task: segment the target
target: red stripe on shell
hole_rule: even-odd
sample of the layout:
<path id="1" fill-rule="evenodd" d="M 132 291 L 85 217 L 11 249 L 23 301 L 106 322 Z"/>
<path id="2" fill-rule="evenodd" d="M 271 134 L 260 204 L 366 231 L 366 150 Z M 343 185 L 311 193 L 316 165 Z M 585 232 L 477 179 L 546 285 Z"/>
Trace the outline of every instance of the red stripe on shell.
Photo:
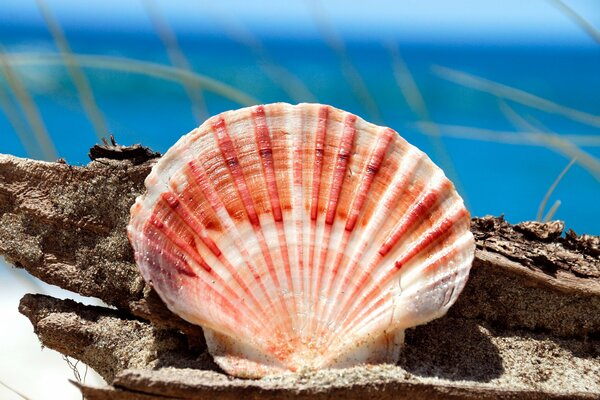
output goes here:
<path id="1" fill-rule="evenodd" d="M 257 214 L 238 159 L 237 153 L 230 136 L 225 120 L 221 117 L 213 124 L 213 128 L 219 147 L 231 174 L 238 193 L 242 201 L 247 214 L 257 238 L 260 248 L 270 276 L 276 287 L 281 287 L 281 283 L 278 276 L 267 244 L 261 229 L 260 221 Z M 288 309 L 283 298 L 279 297 L 276 299 L 282 311 Z M 283 323 L 289 324 L 289 320 L 284 320 Z"/>
<path id="2" fill-rule="evenodd" d="M 396 268 L 400 269 L 401 268 L 416 255 L 429 246 L 429 245 L 450 233 L 455 224 L 461 219 L 468 215 L 467 211 L 464 207 L 460 207 L 436 225 L 420 236 L 420 240 L 415 244 L 395 262 Z"/>
<path id="3" fill-rule="evenodd" d="M 367 195 L 370 189 L 375 176 L 378 172 L 385 157 L 387 150 L 392 138 L 397 133 L 387 127 L 379 138 L 371 154 L 362 177 L 361 182 L 351 206 L 351 210 L 348 217 L 345 228 L 346 231 L 352 231 L 355 226 Z"/>
<path id="4" fill-rule="evenodd" d="M 357 117 L 352 114 L 347 114 L 344 122 L 344 126 L 342 136 L 340 140 L 339 149 L 336 157 L 333 176 L 330 190 L 326 217 L 325 222 L 329 225 L 333 224 L 340 194 L 350 156 L 356 130 L 355 125 Z"/>
<path id="5" fill-rule="evenodd" d="M 263 169 L 273 215 L 276 222 L 282 221 L 282 215 L 274 168 L 273 155 L 273 151 L 268 127 L 263 106 L 258 106 L 252 111 L 255 132 L 256 142 L 261 160 L 263 165 Z"/>
<path id="6" fill-rule="evenodd" d="M 221 116 L 213 125 L 213 130 L 216 136 L 219 148 L 224 158 L 226 164 L 233 178 L 236 188 L 241 199 L 248 217 L 252 225 L 259 226 L 260 224 L 258 217 L 253 204 L 252 199 L 244 178 L 237 155 L 224 120 Z"/>
<path id="7" fill-rule="evenodd" d="M 165 192 L 161 194 L 161 198 L 178 214 L 187 225 L 191 227 L 201 240 L 217 258 L 221 255 L 221 251 L 213 240 L 208 235 L 204 227 L 198 226 L 196 219 L 184 205 L 183 207 L 175 194 L 171 192 Z"/>
<path id="8" fill-rule="evenodd" d="M 441 185 L 430 189 L 424 196 L 416 200 L 416 202 L 406 213 L 393 229 L 392 231 L 379 250 L 379 254 L 382 256 L 386 256 L 391 249 L 396 246 L 396 245 L 402 237 L 410 228 L 416 224 L 417 220 L 421 218 L 427 210 L 433 207 L 439 199 L 441 194 L 445 193 L 452 185 L 451 182 L 446 179 L 441 179 Z"/>
<path id="9" fill-rule="evenodd" d="M 328 123 L 328 118 L 329 108 L 326 106 L 322 106 L 319 110 L 319 112 L 315 142 L 315 151 L 313 175 L 311 197 L 311 219 L 316 221 L 317 215 L 319 198 L 320 186 L 323 162 L 325 137 Z"/>

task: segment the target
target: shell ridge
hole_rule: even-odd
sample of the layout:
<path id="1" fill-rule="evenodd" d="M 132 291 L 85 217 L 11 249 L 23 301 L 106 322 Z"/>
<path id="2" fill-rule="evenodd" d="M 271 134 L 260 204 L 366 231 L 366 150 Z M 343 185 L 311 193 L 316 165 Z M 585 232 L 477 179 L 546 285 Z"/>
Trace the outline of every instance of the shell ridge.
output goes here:
<path id="1" fill-rule="evenodd" d="M 268 125 L 266 119 L 264 107 L 258 105 L 252 112 L 256 142 L 263 169 L 263 174 L 265 179 L 274 220 L 277 222 L 282 222 L 282 214 L 274 168 L 273 159 L 273 149 Z"/>
<path id="2" fill-rule="evenodd" d="M 189 228 L 193 232 L 194 232 L 206 247 L 218 258 L 222 253 L 219 248 L 209 235 L 206 229 L 193 213 L 189 209 L 189 208 L 185 202 L 179 200 L 179 196 L 173 191 L 161 193 L 162 199 L 182 220 Z"/>
<path id="3" fill-rule="evenodd" d="M 318 273 L 317 266 L 315 266 L 315 256 L 317 239 L 317 226 L 318 208 L 322 175 L 324 153 L 325 151 L 325 141 L 327 137 L 327 129 L 329 121 L 329 107 L 325 106 L 321 106 L 319 110 L 317 129 L 315 136 L 315 140 L 312 184 L 311 197 L 310 226 L 309 257 L 308 255 L 309 267 L 309 284 L 307 302 L 306 306 L 307 324 L 309 335 L 314 329 L 314 306 L 312 302 L 318 295 L 315 282 L 317 278 L 316 274 Z"/>
<path id="4" fill-rule="evenodd" d="M 237 193 L 241 200 L 246 214 L 250 222 L 254 226 L 259 225 L 260 223 L 241 168 L 236 149 L 229 134 L 225 120 L 221 117 L 213 126 L 213 132 L 219 148 L 232 179 Z"/>
<path id="5" fill-rule="evenodd" d="M 420 240 L 410 246 L 410 247 L 403 255 L 403 256 L 395 261 L 396 268 L 400 269 L 409 261 L 418 254 L 441 238 L 450 233 L 453 227 L 453 224 L 468 215 L 467 210 L 461 205 L 455 206 L 443 219 L 420 236 Z"/>
<path id="6" fill-rule="evenodd" d="M 443 178 L 440 174 L 436 174 L 432 179 L 435 184 L 427 188 L 419 194 L 416 200 L 404 214 L 398 222 L 392 229 L 378 251 L 381 256 L 386 256 L 390 250 L 392 248 L 407 234 L 409 229 L 414 226 L 414 224 L 421 214 L 435 205 L 439 199 L 439 196 L 442 191 L 445 182 Z"/>
<path id="7" fill-rule="evenodd" d="M 331 266 L 327 261 L 327 257 L 330 251 L 331 234 L 341 192 L 341 188 L 344 181 L 353 144 L 356 131 L 356 116 L 347 112 L 344 117 L 342 132 L 338 145 L 333 172 L 331 178 L 324 225 L 324 233 L 319 260 L 317 267 L 317 279 L 315 291 L 319 296 L 320 302 L 318 300 L 314 318 L 316 323 L 314 334 L 320 332 L 323 324 L 329 322 L 321 320 L 321 316 L 323 309 L 331 300 L 327 291 L 321 289 L 323 278 L 330 272 Z M 320 341 L 324 340 L 324 336 L 319 334 L 318 339 Z"/>
<path id="8" fill-rule="evenodd" d="M 202 226 L 190 212 L 184 202 L 181 202 L 178 197 L 174 192 L 168 191 L 161 193 L 160 198 L 157 202 L 157 206 L 162 204 L 166 204 L 166 208 L 170 210 L 173 215 L 178 217 L 178 218 L 187 228 L 190 232 L 196 234 L 201 240 L 207 248 L 209 248 L 216 256 L 221 252 L 216 245 L 206 233 Z"/>
<path id="9" fill-rule="evenodd" d="M 191 260 L 208 273 L 210 273 L 211 269 L 202 257 L 193 249 L 191 245 L 183 240 L 166 224 L 156 218 L 156 215 L 153 214 L 148 220 L 146 231 L 155 232 L 155 236 L 160 236 L 169 241 L 184 254 L 189 254 Z M 172 265 L 177 269 L 184 274 L 191 277 L 196 277 L 200 273 L 200 269 L 194 268 L 184 259 L 180 260 L 186 264 L 182 266 Z"/>
<path id="10" fill-rule="evenodd" d="M 379 135 L 372 148 L 366 161 L 363 166 L 360 181 L 353 194 L 350 210 L 347 216 L 340 248 L 332 265 L 332 271 L 326 283 L 326 293 L 337 293 L 341 288 L 333 288 L 334 283 L 340 272 L 342 260 L 354 229 L 359 214 L 362 209 L 367 193 L 370 189 L 374 179 L 385 157 L 388 148 L 391 142 L 392 136 L 396 134 L 392 129 L 385 128 L 383 132 Z M 334 302 L 331 302 L 326 308 L 322 321 L 331 321 L 331 313 L 334 307 Z"/>
<path id="11" fill-rule="evenodd" d="M 370 302 L 365 305 L 348 325 L 354 329 L 359 330 L 370 324 L 377 317 L 390 311 L 385 306 L 388 299 L 394 295 L 384 290 L 379 296 L 372 298 Z M 453 269 L 443 268 L 444 264 L 450 257 L 455 255 L 460 250 L 463 243 L 459 242 L 443 254 L 434 255 L 434 259 L 427 262 L 424 268 L 432 268 L 437 267 L 435 271 L 435 279 L 426 282 L 425 286 L 430 285 L 434 287 L 445 279 L 456 275 L 458 271 Z M 403 303 L 407 303 L 409 299 L 417 297 L 416 300 L 419 300 L 419 295 L 414 293 L 421 293 L 424 286 L 413 282 L 407 284 L 399 297 L 403 300 Z M 392 265 L 389 269 L 387 279 L 378 284 L 388 286 L 396 277 L 395 266 Z M 398 320 L 409 310 L 400 310 L 394 318 L 394 320 Z M 426 315 L 422 317 L 422 323 L 426 322 L 434 318 L 432 315 Z M 340 333 L 346 334 L 347 330 Z M 372 289 L 371 294 L 376 293 Z M 451 286 L 455 286 L 453 281 Z M 395 329 L 392 325 L 390 328 Z M 357 321 L 357 325 L 353 324 Z"/>
<path id="12" fill-rule="evenodd" d="M 365 306 L 364 302 L 371 298 L 375 290 L 380 286 L 380 282 L 374 279 L 372 275 L 367 271 L 374 271 L 377 265 L 383 266 L 390 257 L 388 255 L 390 251 L 400 240 L 404 238 L 416 219 L 420 215 L 426 210 L 434 207 L 440 198 L 439 194 L 441 189 L 445 184 L 445 177 L 441 174 L 436 174 L 435 178 L 432 178 L 430 187 L 424 189 L 418 194 L 415 202 L 404 214 L 394 226 L 381 247 L 377 251 L 369 262 L 368 267 L 364 269 L 358 284 L 361 289 L 360 294 L 356 294 L 359 298 L 344 315 L 344 325 L 348 325 L 357 318 L 356 313 L 360 313 Z M 396 250 L 401 252 L 411 243 L 407 243 Z M 391 270 L 389 274 L 393 274 L 397 271 Z M 392 265 L 396 265 L 392 260 Z"/>
<path id="13" fill-rule="evenodd" d="M 148 241 L 147 245 L 151 246 L 155 246 L 155 252 L 151 254 L 157 254 L 159 259 L 165 259 L 169 262 L 159 262 L 157 263 L 166 275 L 171 275 L 171 272 L 163 268 L 162 265 L 177 265 L 180 259 L 171 249 L 167 249 L 159 248 L 157 242 Z M 187 311 L 173 305 L 177 303 L 167 296 L 166 303 L 168 307 L 179 315 L 181 315 L 189 321 L 197 323 L 200 322 L 207 324 L 207 321 L 198 321 L 198 319 L 190 318 Z M 221 319 L 226 325 L 227 329 L 233 332 L 237 326 L 239 328 L 239 314 L 235 313 L 226 313 L 225 315 L 231 319 L 233 319 L 233 324 L 227 320 Z M 220 298 L 223 305 L 227 305 L 228 309 L 232 310 L 236 309 L 230 302 L 226 296 L 224 296 L 216 290 L 210 285 L 205 285 L 207 291 L 213 293 L 216 297 Z M 194 276 L 199 279 L 204 279 L 199 275 Z M 154 285 L 159 282 L 153 281 Z M 246 329 L 243 325 L 241 329 Z M 173 280 L 173 282 L 177 282 L 177 280 Z M 193 287 L 194 285 L 189 285 Z"/>
<path id="14" fill-rule="evenodd" d="M 130 230 L 129 237 L 137 243 L 140 250 L 139 256 L 137 250 L 135 256 L 136 262 L 139 261 L 140 270 L 144 279 L 153 284 L 156 282 L 161 285 L 165 286 L 169 286 L 169 283 L 173 286 L 173 282 L 166 282 L 164 278 L 172 274 L 163 267 L 163 266 L 156 262 L 156 257 L 142 257 L 142 254 L 148 253 L 145 250 L 149 247 L 150 241 L 148 237 L 142 235 L 140 231 Z M 151 271 L 153 270 L 157 270 L 161 272 L 154 277 Z"/>
<path id="15" fill-rule="evenodd" d="M 253 263 L 249 253 L 245 246 L 240 233 L 215 189 L 205 172 L 203 166 L 192 163 L 191 166 L 194 172 L 192 177 L 200 186 L 204 188 L 207 198 L 216 214 L 219 215 L 222 222 L 227 232 L 233 237 L 235 245 L 241 255 L 245 265 L 251 273 L 251 278 L 257 283 L 263 295 L 263 299 L 272 310 L 277 308 L 273 301 L 257 268 Z M 272 318 L 277 316 L 265 309 L 259 301 L 259 305 L 264 315 L 268 320 L 264 322 L 268 327 L 276 322 Z M 203 164 L 203 159 L 196 161 Z M 250 283 L 246 284 L 251 287 Z"/>
<path id="16" fill-rule="evenodd" d="M 363 321 L 360 323 L 366 323 L 365 315 L 377 312 L 378 307 L 385 304 L 390 295 L 387 291 L 380 292 L 380 296 L 375 296 L 380 287 L 387 287 L 398 275 L 402 276 L 398 264 L 398 260 L 390 264 L 390 268 L 382 275 L 380 280 L 373 280 L 368 283 L 368 292 L 362 296 L 355 307 L 356 313 L 350 320 L 346 322 L 346 326 L 353 326 L 356 321 Z M 444 240 L 440 234 L 448 233 L 448 229 L 452 227 L 452 220 L 456 218 L 458 220 L 467 217 L 468 220 L 468 214 L 461 201 L 452 207 L 438 224 L 429 229 L 427 233 L 422 236 L 420 241 L 411 246 L 409 250 L 403 252 L 403 257 L 409 258 L 415 256 L 420 252 L 425 250 L 437 240 Z M 420 286 L 413 282 L 412 281 L 400 295 L 407 296 L 411 291 L 418 290 Z M 445 272 L 449 268 L 438 268 L 436 272 L 441 273 Z M 456 273 L 453 269 L 449 273 Z M 454 248 L 455 252 L 460 249 Z M 366 299 L 371 299 L 367 302 L 366 303 Z M 423 319 L 427 320 L 426 315 Z"/>
<path id="17" fill-rule="evenodd" d="M 278 285 L 284 293 L 292 293 L 292 282 L 287 240 L 284 229 L 283 222 L 283 216 L 280 202 L 276 176 L 274 170 L 273 149 L 269 127 L 266 118 L 264 106 L 258 106 L 253 109 L 252 116 L 254 127 L 255 139 L 262 164 L 262 171 L 267 188 L 273 218 L 277 231 L 277 236 L 278 248 L 282 258 L 284 271 L 285 282 L 285 286 Z M 291 301 L 285 298 L 286 308 L 294 325 L 293 318 L 296 313 L 296 306 L 293 297 Z M 291 307 L 292 311 L 288 311 Z"/>
<path id="18" fill-rule="evenodd" d="M 298 166 L 299 170 L 300 190 L 302 201 L 298 212 L 302 229 L 300 233 L 302 246 L 301 250 L 302 256 L 302 293 L 299 329 L 301 340 L 305 343 L 309 341 L 307 330 L 310 323 L 311 303 L 311 297 L 312 260 L 315 229 L 315 221 L 311 219 L 312 207 L 315 200 L 313 196 L 313 190 L 315 179 L 315 162 L 317 154 L 315 150 L 317 146 L 317 137 L 322 130 L 319 125 L 325 125 L 328 111 L 323 109 L 323 105 L 315 105 L 301 109 L 302 131 L 302 137 L 299 141 L 301 159 Z"/>
<path id="19" fill-rule="evenodd" d="M 420 152 L 416 151 L 413 147 L 409 147 L 405 155 L 394 176 L 393 180 L 386 188 L 381 197 L 381 206 L 377 209 L 368 222 L 363 232 L 356 245 L 353 253 L 349 258 L 349 266 L 344 269 L 344 273 L 337 283 L 350 289 L 343 291 L 342 299 L 337 303 L 332 318 L 338 321 L 343 321 L 348 312 L 348 309 L 351 305 L 350 301 L 357 295 L 357 291 L 363 290 L 362 283 L 366 278 L 361 270 L 357 270 L 369 249 L 372 249 L 375 245 L 371 239 L 385 217 L 386 210 L 391 208 L 401 197 L 419 166 L 419 164 L 422 159 Z M 355 283 L 351 285 L 351 278 L 355 278 Z M 337 329 L 342 329 L 342 323 L 340 323 Z M 372 256 L 377 257 L 378 252 Z M 331 336 L 337 336 L 337 332 Z"/>
<path id="20" fill-rule="evenodd" d="M 356 130 L 355 126 L 357 117 L 351 114 L 346 114 L 342 135 L 338 146 L 338 150 L 335 162 L 334 171 L 331 181 L 331 186 L 329 194 L 326 217 L 325 221 L 327 225 L 332 225 L 333 223 L 338 204 L 342 185 L 344 181 L 349 159 L 351 156 L 351 151 L 354 141 Z"/>
<path id="21" fill-rule="evenodd" d="M 290 176 L 289 181 L 293 188 L 290 193 L 292 208 L 291 216 L 293 224 L 291 224 L 290 229 L 292 248 L 289 249 L 289 253 L 294 255 L 295 259 L 295 263 L 290 263 L 290 267 L 292 276 L 292 289 L 295 294 L 294 299 L 294 327 L 298 333 L 298 336 L 302 337 L 302 332 L 299 332 L 299 327 L 303 324 L 302 315 L 304 292 L 304 278 L 302 274 L 304 270 L 303 255 L 303 237 L 302 233 L 303 225 L 303 192 L 302 188 L 303 178 L 302 166 L 303 156 L 302 142 L 304 138 L 304 132 L 302 129 L 300 134 L 294 135 L 288 134 L 287 139 L 290 144 L 290 149 L 289 154 L 291 167 L 289 171 Z M 284 123 L 288 132 L 292 132 L 296 128 L 295 124 L 303 128 L 304 113 L 296 108 L 291 108 Z"/>
<path id="22" fill-rule="evenodd" d="M 315 145 L 315 150 L 313 176 L 313 181 L 311 193 L 311 220 L 316 220 L 318 208 L 320 187 L 324 153 L 324 148 L 328 123 L 329 108 L 326 106 L 322 106 L 319 111 L 318 124 Z"/>
<path id="23" fill-rule="evenodd" d="M 251 262 L 250 256 L 244 246 L 239 233 L 232 222 L 228 213 L 225 207 L 205 173 L 203 167 L 198 165 L 192 161 L 189 165 L 192 172 L 191 177 L 198 184 L 202 187 L 212 208 L 217 215 L 219 215 L 227 232 L 233 236 L 235 245 L 242 256 L 245 264 L 252 273 L 252 277 L 260 286 L 264 296 L 264 300 L 268 301 L 268 294 L 260 276 Z M 223 262 L 230 266 L 233 270 L 233 266 L 224 253 L 220 252 L 218 257 L 222 257 Z M 256 299 L 256 304 L 262 311 L 266 313 L 266 309 L 264 309 L 260 300 Z M 246 281 L 244 286 L 249 287 Z M 255 298 L 253 293 L 251 297 Z"/>
<path id="24" fill-rule="evenodd" d="M 178 200 L 176 195 L 171 192 L 163 192 L 162 199 L 189 228 L 191 232 L 196 234 L 209 251 L 230 275 L 235 283 L 241 290 L 245 296 L 249 297 L 255 307 L 264 312 L 258 300 L 246 284 L 239 275 L 238 271 L 234 268 L 207 233 L 205 228 L 190 211 L 185 203 Z M 187 253 L 191 255 L 198 265 L 210 273 L 212 269 L 215 275 L 220 268 L 211 268 L 207 262 L 200 253 L 199 249 L 193 249 L 191 245 L 180 240 L 175 233 L 171 238 L 177 247 L 187 249 Z M 256 320 L 260 318 L 243 302 L 244 307 Z M 239 296 L 238 292 L 234 292 L 229 294 Z M 195 260 L 194 255 L 200 258 Z"/>
<path id="25" fill-rule="evenodd" d="M 407 287 L 413 286 L 413 281 L 418 279 L 421 274 L 425 274 L 428 276 L 433 273 L 440 270 L 440 265 L 444 265 L 450 261 L 454 255 L 462 250 L 468 249 L 468 245 L 472 237 L 471 232 L 467 232 L 460 236 L 450 245 L 445 247 L 437 252 L 430 255 L 424 263 L 407 266 L 402 276 L 402 281 L 405 282 Z"/>
<path id="26" fill-rule="evenodd" d="M 220 275 L 214 273 L 203 260 L 197 261 L 206 265 L 209 268 L 202 267 L 205 271 L 204 275 L 198 268 L 192 268 L 187 261 L 181 255 L 186 253 L 186 247 L 184 243 L 174 235 L 170 235 L 162 230 L 159 230 L 165 239 L 173 244 L 173 248 L 161 249 L 162 253 L 173 260 L 169 264 L 179 271 L 191 278 L 198 278 L 204 283 L 202 286 L 204 290 L 209 290 L 218 296 L 221 300 L 221 304 L 227 304 L 227 308 L 233 312 L 226 314 L 231 315 L 235 318 L 239 312 L 239 307 L 237 307 L 229 300 L 238 296 L 228 286 Z M 245 311 L 253 316 L 252 323 L 255 333 L 260 327 L 253 321 L 258 320 L 257 315 L 243 303 L 238 305 L 246 310 Z M 208 285 L 205 275 L 210 275 L 211 279 L 219 285 Z M 183 269 L 178 268 L 179 262 L 183 262 L 187 264 Z M 187 268 L 193 269 L 193 271 L 185 272 Z M 203 319 L 202 324 L 208 324 Z M 239 323 L 239 318 L 234 320 Z M 178 250 L 178 254 L 172 250 Z M 224 290 L 222 292 L 216 289 Z M 154 220 L 150 223 L 154 224 Z M 197 320 L 192 322 L 198 322 Z"/>
<path id="27" fill-rule="evenodd" d="M 239 294 L 225 282 L 224 277 L 217 273 L 218 268 L 211 268 L 201 254 L 190 245 L 180 238 L 178 233 L 172 231 L 170 226 L 157 220 L 153 214 L 148 220 L 148 224 L 154 227 L 150 232 L 160 233 L 164 238 L 173 244 L 173 248 L 180 250 L 183 254 L 187 254 L 191 259 L 194 262 L 215 280 L 226 293 L 226 295 L 218 292 L 222 298 L 226 298 L 231 299 L 240 298 Z M 260 307 L 260 302 L 254 297 L 251 291 L 241 280 L 237 271 L 228 264 L 227 260 L 218 260 L 222 261 L 225 268 L 231 275 L 242 290 L 244 295 L 251 298 L 253 304 Z M 234 309 L 242 308 L 252 316 L 252 324 L 256 326 L 254 321 L 260 321 L 259 316 L 244 302 L 240 302 L 239 306 Z M 173 200 L 167 201 L 170 197 L 175 195 L 170 192 L 163 192 L 162 196 L 163 202 L 170 206 L 175 204 Z M 195 274 L 194 276 L 202 275 L 202 270 L 193 267 L 193 271 L 187 273 L 182 271 L 185 275 Z M 186 206 L 179 201 L 175 210 L 180 212 L 184 210 Z M 181 215 L 176 212 L 172 216 L 181 220 Z M 170 249 L 167 247 L 161 251 L 168 252 Z M 206 280 L 202 277 L 206 287 Z M 174 267 L 178 267 L 175 263 Z"/>
<path id="28" fill-rule="evenodd" d="M 324 146 L 318 197 L 318 209 L 316 219 L 316 223 L 313 261 L 313 271 L 311 279 L 312 290 L 310 299 L 312 304 L 309 329 L 311 341 L 316 347 L 320 339 L 317 327 L 320 323 L 317 318 L 318 310 L 322 303 L 328 301 L 327 294 L 322 292 L 320 287 L 324 271 L 324 263 L 330 241 L 333 226 L 327 223 L 327 215 L 331 191 L 336 174 L 337 155 L 339 151 L 341 141 L 344 136 L 347 113 L 330 107 L 329 116 L 324 139 Z"/>
<path id="29" fill-rule="evenodd" d="M 221 117 L 213 126 L 213 132 L 225 161 L 227 167 L 232 177 L 237 192 L 242 201 L 242 203 L 260 247 L 261 253 L 267 267 L 268 275 L 272 281 L 275 288 L 281 288 L 281 284 L 278 277 L 267 245 L 263 234 L 260 228 L 261 226 L 258 216 L 243 173 L 240 164 L 237 153 L 228 130 L 226 121 Z M 287 310 L 287 305 L 281 297 L 274 298 L 269 294 L 278 294 L 280 290 L 269 291 L 265 288 L 269 301 L 275 304 L 278 309 L 282 311 L 279 315 L 280 322 L 284 331 L 288 330 L 289 326 L 289 310 Z"/>
<path id="30" fill-rule="evenodd" d="M 301 119 L 303 123 L 301 131 L 302 138 L 296 142 L 300 147 L 299 151 L 301 156 L 297 166 L 299 174 L 298 178 L 300 185 L 300 190 L 302 201 L 300 205 L 300 209 L 296 211 L 299 219 L 297 224 L 301 229 L 298 234 L 301 238 L 302 247 L 299 251 L 302 255 L 302 277 L 299 319 L 299 334 L 303 342 L 306 340 L 305 330 L 308 324 L 308 310 L 310 287 L 310 264 L 309 260 L 310 250 L 310 237 L 312 230 L 310 215 L 312 198 L 311 193 L 308 189 L 312 184 L 312 176 L 313 172 L 310 166 L 314 155 L 314 151 L 310 151 L 317 129 L 313 128 L 314 120 L 319 118 L 310 118 L 315 112 L 317 116 L 321 108 L 313 107 L 301 110 Z"/>

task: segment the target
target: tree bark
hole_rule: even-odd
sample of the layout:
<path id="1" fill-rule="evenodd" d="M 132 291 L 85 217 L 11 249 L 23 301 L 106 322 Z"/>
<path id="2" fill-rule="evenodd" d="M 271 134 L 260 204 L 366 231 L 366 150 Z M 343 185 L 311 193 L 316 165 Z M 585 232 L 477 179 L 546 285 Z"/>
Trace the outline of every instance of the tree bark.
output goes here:
<path id="1" fill-rule="evenodd" d="M 201 328 L 188 323 L 171 313 L 138 273 L 126 234 L 130 206 L 144 189 L 143 182 L 158 155 L 142 147 L 122 147 L 113 142 L 91 150 L 92 163 L 79 167 L 0 155 L 0 255 L 41 280 L 86 296 L 96 297 L 114 308 L 85 305 L 42 295 L 25 295 L 18 309 L 29 318 L 42 344 L 85 362 L 101 374 L 110 385 L 99 389 L 77 384 L 88 399 L 111 399 L 292 398 L 390 398 L 432 399 L 436 398 L 589 399 L 600 397 L 600 237 L 563 233 L 564 225 L 559 220 L 547 223 L 527 222 L 512 226 L 500 217 L 473 218 L 472 230 L 478 244 L 469 283 L 447 316 L 408 331 L 402 357 L 397 365 L 364 366 L 341 370 L 329 370 L 249 380 L 228 377 L 213 362 L 206 350 Z"/>

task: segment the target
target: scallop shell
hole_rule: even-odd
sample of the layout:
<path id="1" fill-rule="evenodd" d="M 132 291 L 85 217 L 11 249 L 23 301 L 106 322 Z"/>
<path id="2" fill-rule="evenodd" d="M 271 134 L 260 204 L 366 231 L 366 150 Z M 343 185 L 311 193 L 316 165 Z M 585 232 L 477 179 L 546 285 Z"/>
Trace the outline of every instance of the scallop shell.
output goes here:
<path id="1" fill-rule="evenodd" d="M 142 276 L 152 285 L 170 310 L 190 322 L 203 327 L 209 352 L 227 373 L 242 377 L 257 377 L 289 371 L 347 367 L 362 363 L 397 363 L 405 329 L 444 315 L 465 285 L 474 254 L 474 239 L 469 230 L 470 217 L 460 196 L 440 168 L 391 129 L 374 125 L 352 114 L 326 105 L 278 103 L 226 112 L 213 117 L 182 138 L 156 163 L 146 181 L 147 193 L 139 197 L 132 208 L 128 232 Z"/>

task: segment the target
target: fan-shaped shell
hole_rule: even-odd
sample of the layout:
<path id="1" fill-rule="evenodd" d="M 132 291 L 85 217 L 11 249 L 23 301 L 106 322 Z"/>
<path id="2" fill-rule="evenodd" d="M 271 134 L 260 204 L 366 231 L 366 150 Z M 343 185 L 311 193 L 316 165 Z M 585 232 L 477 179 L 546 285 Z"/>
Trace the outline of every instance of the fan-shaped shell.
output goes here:
<path id="1" fill-rule="evenodd" d="M 156 163 L 146 181 L 147 193 L 139 197 L 132 208 L 128 232 L 141 273 L 175 314 L 204 328 L 208 349 L 222 369 L 235 376 L 256 377 L 288 371 L 397 361 L 405 329 L 442 316 L 455 301 L 467 279 L 474 252 L 474 241 L 469 229 L 469 214 L 453 185 L 426 155 L 390 129 L 373 125 L 352 114 L 325 105 L 277 103 L 221 113 L 183 137 Z"/>

